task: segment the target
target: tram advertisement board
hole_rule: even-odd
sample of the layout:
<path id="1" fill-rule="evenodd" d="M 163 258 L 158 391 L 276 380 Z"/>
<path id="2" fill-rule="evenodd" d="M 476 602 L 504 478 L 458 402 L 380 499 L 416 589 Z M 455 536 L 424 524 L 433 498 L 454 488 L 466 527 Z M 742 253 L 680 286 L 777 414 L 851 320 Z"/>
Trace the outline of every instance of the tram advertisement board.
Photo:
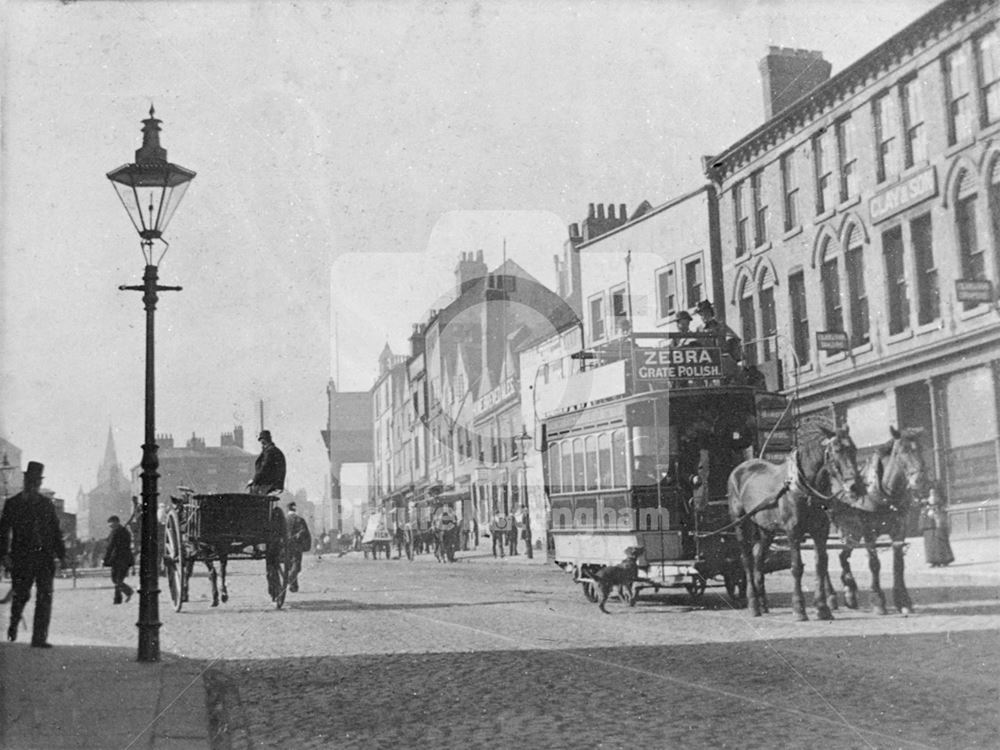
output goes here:
<path id="1" fill-rule="evenodd" d="M 645 382 L 681 379 L 700 379 L 719 378 L 723 377 L 721 348 L 715 347 L 670 347 L 672 348 L 638 349 L 635 354 L 635 381 Z"/>

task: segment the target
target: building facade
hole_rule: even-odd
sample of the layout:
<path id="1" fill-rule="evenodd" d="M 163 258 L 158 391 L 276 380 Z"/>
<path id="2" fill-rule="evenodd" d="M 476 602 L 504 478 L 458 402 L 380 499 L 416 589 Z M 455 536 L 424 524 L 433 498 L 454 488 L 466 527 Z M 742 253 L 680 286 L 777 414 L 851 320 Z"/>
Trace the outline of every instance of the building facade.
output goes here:
<path id="1" fill-rule="evenodd" d="M 926 458 L 950 504 L 954 533 L 996 532 L 1000 471 L 1000 335 L 996 287 L 1000 277 L 1000 42 L 995 1 L 948 0 L 830 79 L 819 53 L 772 47 L 761 66 L 767 98 L 784 87 L 768 78 L 773 71 L 811 71 L 797 98 L 769 101 L 767 121 L 708 162 L 707 173 L 718 189 L 724 297 L 730 324 L 742 335 L 746 359 L 780 369 L 803 414 L 833 408 L 864 451 L 888 440 L 890 425 L 924 428 Z"/>

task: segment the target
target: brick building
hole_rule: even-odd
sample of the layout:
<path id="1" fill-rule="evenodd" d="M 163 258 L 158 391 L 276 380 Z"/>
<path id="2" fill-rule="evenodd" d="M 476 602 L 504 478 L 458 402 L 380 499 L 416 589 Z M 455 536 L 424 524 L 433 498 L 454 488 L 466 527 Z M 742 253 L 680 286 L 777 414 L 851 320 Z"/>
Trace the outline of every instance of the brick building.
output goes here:
<path id="1" fill-rule="evenodd" d="M 923 427 L 927 460 L 950 501 L 954 533 L 996 530 L 1000 449 L 1000 335 L 996 288 L 1000 275 L 1000 42 L 995 1 L 947 0 L 831 78 L 819 53 L 772 47 L 761 64 L 768 120 L 707 162 L 707 174 L 719 190 L 722 263 L 728 322 L 742 335 L 749 358 L 781 366 L 787 389 L 797 393 L 802 414 L 833 407 L 863 450 L 889 438 L 889 425 Z"/>

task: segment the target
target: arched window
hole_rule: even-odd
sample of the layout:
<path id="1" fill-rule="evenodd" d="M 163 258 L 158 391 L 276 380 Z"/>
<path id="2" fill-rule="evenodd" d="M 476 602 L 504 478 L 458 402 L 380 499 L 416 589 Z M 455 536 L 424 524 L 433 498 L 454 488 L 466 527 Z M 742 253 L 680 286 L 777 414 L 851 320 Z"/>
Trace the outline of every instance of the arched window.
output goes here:
<path id="1" fill-rule="evenodd" d="M 753 294 L 754 290 L 752 280 L 747 276 L 743 282 L 740 294 L 739 307 L 744 356 L 748 364 L 757 364 L 756 350 L 757 336 L 755 303 Z"/>
<path id="2" fill-rule="evenodd" d="M 1000 154 L 993 161 L 989 176 L 989 199 L 990 213 L 992 225 L 995 274 L 1000 282 Z"/>
<path id="3" fill-rule="evenodd" d="M 850 309 L 850 344 L 852 348 L 869 343 L 869 307 L 865 281 L 864 236 L 860 229 L 855 225 L 848 230 L 845 245 L 845 266 Z"/>
<path id="4" fill-rule="evenodd" d="M 839 248 L 828 238 L 824 243 L 821 258 L 821 282 L 823 297 L 825 317 L 825 326 L 827 331 L 843 331 L 843 308 L 839 272 Z"/>
<path id="5" fill-rule="evenodd" d="M 962 170 L 957 177 L 955 183 L 955 220 L 956 220 L 962 280 L 986 279 L 985 257 L 982 246 L 978 240 L 976 212 L 977 194 L 974 176 L 970 170 Z M 974 307 L 979 303 L 967 301 L 962 303 L 965 310 Z"/>
<path id="6" fill-rule="evenodd" d="M 765 266 L 758 284 L 759 307 L 761 316 L 761 327 L 762 361 L 767 362 L 776 357 L 777 349 L 776 340 L 777 328 L 774 295 L 774 278 L 769 266 Z"/>

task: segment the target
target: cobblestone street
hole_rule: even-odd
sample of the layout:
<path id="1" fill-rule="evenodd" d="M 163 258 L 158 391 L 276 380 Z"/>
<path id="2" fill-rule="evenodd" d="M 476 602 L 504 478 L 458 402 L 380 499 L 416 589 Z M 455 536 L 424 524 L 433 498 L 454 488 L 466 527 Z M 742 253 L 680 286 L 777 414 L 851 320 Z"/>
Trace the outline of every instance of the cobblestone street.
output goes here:
<path id="1" fill-rule="evenodd" d="M 787 576 L 771 575 L 772 614 L 755 620 L 729 607 L 719 589 L 709 589 L 700 605 L 692 608 L 685 594 L 644 598 L 631 610 L 613 599 L 606 617 L 554 566 L 469 560 L 445 566 L 426 558 L 414 561 L 307 558 L 300 589 L 279 612 L 269 605 L 259 564 L 244 562 L 231 565 L 229 603 L 211 609 L 208 582 L 201 574 L 192 581 L 192 599 L 179 614 L 161 601 L 162 649 L 203 663 L 217 748 L 474 747 L 544 746 L 549 747 L 770 747 L 899 748 L 990 747 L 996 745 L 999 656 L 995 647 L 1000 611 L 996 586 L 934 587 L 913 575 L 917 615 L 907 618 L 840 609 L 834 622 L 795 623 L 790 614 Z M 134 643 L 134 609 L 109 606 L 110 592 L 104 580 L 84 580 L 57 593 L 56 627 L 75 643 Z"/>

